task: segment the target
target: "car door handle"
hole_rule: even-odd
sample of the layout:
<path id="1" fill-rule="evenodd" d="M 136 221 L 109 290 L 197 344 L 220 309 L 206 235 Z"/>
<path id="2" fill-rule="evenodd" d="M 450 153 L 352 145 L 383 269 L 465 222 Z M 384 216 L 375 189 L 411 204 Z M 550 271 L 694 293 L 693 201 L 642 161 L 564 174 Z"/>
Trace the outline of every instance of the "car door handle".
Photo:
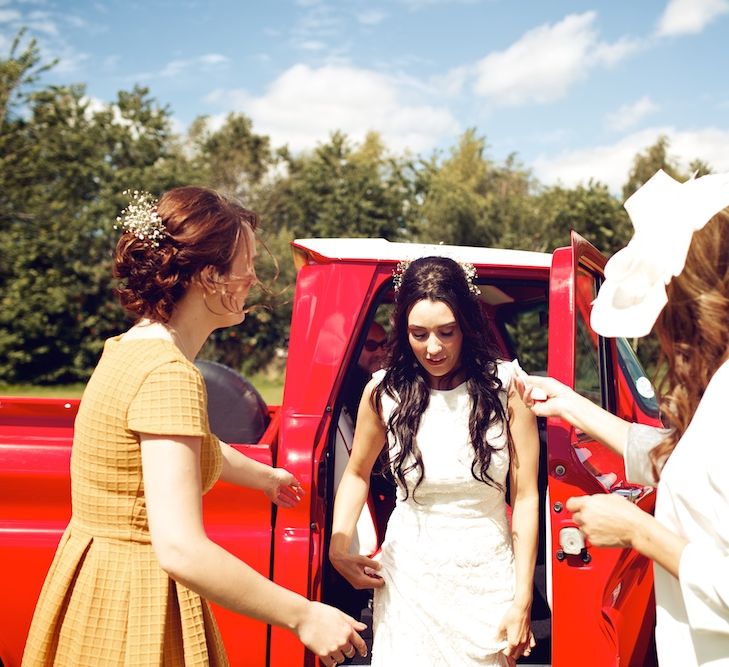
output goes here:
<path id="1" fill-rule="evenodd" d="M 642 494 L 644 489 L 642 487 L 638 488 L 634 487 L 621 487 L 611 490 L 612 494 L 621 496 L 633 503 L 637 503 L 638 500 Z"/>

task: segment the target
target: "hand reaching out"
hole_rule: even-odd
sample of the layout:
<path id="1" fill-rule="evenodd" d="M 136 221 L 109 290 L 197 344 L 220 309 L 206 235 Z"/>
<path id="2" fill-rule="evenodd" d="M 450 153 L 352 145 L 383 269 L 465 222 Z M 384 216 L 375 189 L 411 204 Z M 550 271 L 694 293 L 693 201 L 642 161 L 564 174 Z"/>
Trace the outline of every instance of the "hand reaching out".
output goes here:
<path id="1" fill-rule="evenodd" d="M 362 656 L 367 656 L 367 650 L 365 642 L 358 633 L 364 630 L 367 626 L 334 607 L 317 602 L 309 602 L 303 617 L 296 627 L 295 632 L 301 642 L 310 650 L 321 659 L 322 663 L 328 667 L 342 663 L 347 658 L 352 658 L 357 652 Z"/>
<path id="2" fill-rule="evenodd" d="M 272 468 L 264 490 L 265 495 L 275 504 L 284 508 L 289 508 L 293 507 L 300 501 L 303 494 L 303 489 L 296 477 L 283 468 Z"/>
<path id="3" fill-rule="evenodd" d="M 598 494 L 590 496 L 579 496 L 568 498 L 566 505 L 567 509 L 572 513 L 574 521 L 583 531 L 592 545 L 600 547 L 632 547 L 634 535 L 641 520 L 645 517 L 645 513 L 639 508 L 622 497 L 605 494 Z"/>
<path id="4" fill-rule="evenodd" d="M 554 378 L 528 375 L 518 366 L 518 362 L 514 361 L 514 385 L 523 402 L 536 416 L 545 417 L 564 417 L 568 410 L 568 402 L 573 393 L 571 389 Z"/>

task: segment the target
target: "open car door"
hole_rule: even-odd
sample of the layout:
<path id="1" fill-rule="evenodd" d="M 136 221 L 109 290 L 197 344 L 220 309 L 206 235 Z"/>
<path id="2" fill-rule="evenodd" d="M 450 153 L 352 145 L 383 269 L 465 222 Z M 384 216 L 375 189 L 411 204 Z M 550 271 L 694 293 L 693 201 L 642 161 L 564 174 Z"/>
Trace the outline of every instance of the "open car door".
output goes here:
<path id="1" fill-rule="evenodd" d="M 652 488 L 632 485 L 627 482 L 622 458 L 562 420 L 551 417 L 547 422 L 548 501 L 547 563 L 551 568 L 552 620 L 552 664 L 567 667 L 589 664 L 593 667 L 646 666 L 654 664 L 653 633 L 655 614 L 651 561 L 632 550 L 595 548 L 587 544 L 565 507 L 568 498 L 588 494 L 609 493 L 620 494 L 649 512 L 653 510 L 654 492 Z M 599 405 L 628 420 L 657 423 L 657 409 L 650 384 L 626 341 L 602 338 L 590 329 L 589 318 L 592 303 L 602 280 L 606 258 L 573 231 L 570 246 L 554 251 L 550 279 L 548 373 Z"/>

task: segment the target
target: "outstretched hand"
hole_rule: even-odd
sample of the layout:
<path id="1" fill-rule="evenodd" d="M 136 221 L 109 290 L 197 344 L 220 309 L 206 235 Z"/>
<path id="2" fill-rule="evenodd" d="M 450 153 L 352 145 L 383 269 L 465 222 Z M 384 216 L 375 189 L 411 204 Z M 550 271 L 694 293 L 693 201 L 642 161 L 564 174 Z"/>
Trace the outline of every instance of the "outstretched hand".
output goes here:
<path id="1" fill-rule="evenodd" d="M 296 477 L 283 468 L 272 468 L 266 485 L 263 490 L 266 496 L 276 505 L 285 508 L 289 508 L 293 507 L 300 501 L 303 494 L 303 489 Z"/>
<path id="2" fill-rule="evenodd" d="M 514 375 L 514 386 L 525 404 L 537 417 L 564 417 L 568 410 L 568 401 L 573 392 L 570 388 L 553 378 L 540 376 L 528 375 L 522 371 Z"/>
<path id="3" fill-rule="evenodd" d="M 367 655 L 366 643 L 358 633 L 364 630 L 367 626 L 341 611 L 328 605 L 317 602 L 309 601 L 302 619 L 295 627 L 295 632 L 301 642 L 318 657 L 326 667 L 331 667 L 344 662 L 345 658 L 352 658 L 358 652 L 362 657 Z"/>

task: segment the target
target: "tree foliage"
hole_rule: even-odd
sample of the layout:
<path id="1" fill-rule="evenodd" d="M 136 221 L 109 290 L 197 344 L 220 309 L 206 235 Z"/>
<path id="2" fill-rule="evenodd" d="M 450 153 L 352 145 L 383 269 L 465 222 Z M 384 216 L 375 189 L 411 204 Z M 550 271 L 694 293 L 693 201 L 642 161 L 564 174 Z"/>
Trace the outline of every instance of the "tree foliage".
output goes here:
<path id="1" fill-rule="evenodd" d="M 295 276 L 289 241 L 309 237 L 381 237 L 386 239 L 547 251 L 568 243 L 572 228 L 609 254 L 626 243 L 632 231 L 622 204 L 603 184 L 591 182 L 577 187 L 543 187 L 513 154 L 500 164 L 489 156 L 487 141 L 474 129 L 467 130 L 450 150 L 425 158 L 391 154 L 375 132 L 358 144 L 338 130 L 312 151 L 294 154 L 285 147 L 273 147 L 268 136 L 256 133 L 249 117 L 232 112 L 217 127 L 206 117 L 198 117 L 183 136 L 172 132 L 171 110 L 157 102 L 146 87 L 120 91 L 114 103 L 103 106 L 90 102 L 82 85 L 42 86 L 42 75 L 53 63 L 42 64 L 37 44 L 20 32 L 0 65 L 0 375 L 7 382 L 53 383 L 87 379 L 105 340 L 130 324 L 114 299 L 110 259 L 117 236 L 112 223 L 127 201 L 121 192 L 132 187 L 158 195 L 174 186 L 191 183 L 209 186 L 237 199 L 260 215 L 258 274 L 262 284 L 250 296 L 251 309 L 243 326 L 214 332 L 202 355 L 246 371 L 260 370 L 286 354 Z M 670 155 L 668 140 L 660 136 L 655 144 L 636 156 L 622 193 L 627 197 L 660 167 L 679 178 L 686 178 Z M 689 168 L 706 174 L 710 166 L 695 160 Z"/>
<path id="2" fill-rule="evenodd" d="M 2 62 L 0 71 L 16 73 L 3 79 L 5 87 L 0 98 L 17 100 L 25 106 L 23 114 L 14 115 L 7 105 L 3 123 L 0 229 L 0 258 L 2 262 L 0 324 L 0 372 L 6 381 L 51 382 L 84 380 L 97 359 L 104 338 L 120 329 L 124 319 L 111 294 L 110 259 L 113 245 L 112 222 L 122 205 L 121 193 L 126 187 L 142 185 L 155 192 L 179 182 L 175 175 L 177 161 L 171 153 L 169 112 L 159 107 L 142 87 L 120 94 L 113 108 L 94 112 L 81 85 L 55 86 L 28 91 L 22 87 L 33 77 L 38 65 L 37 46 L 32 42 L 18 55 L 10 53 L 9 63 Z"/>

